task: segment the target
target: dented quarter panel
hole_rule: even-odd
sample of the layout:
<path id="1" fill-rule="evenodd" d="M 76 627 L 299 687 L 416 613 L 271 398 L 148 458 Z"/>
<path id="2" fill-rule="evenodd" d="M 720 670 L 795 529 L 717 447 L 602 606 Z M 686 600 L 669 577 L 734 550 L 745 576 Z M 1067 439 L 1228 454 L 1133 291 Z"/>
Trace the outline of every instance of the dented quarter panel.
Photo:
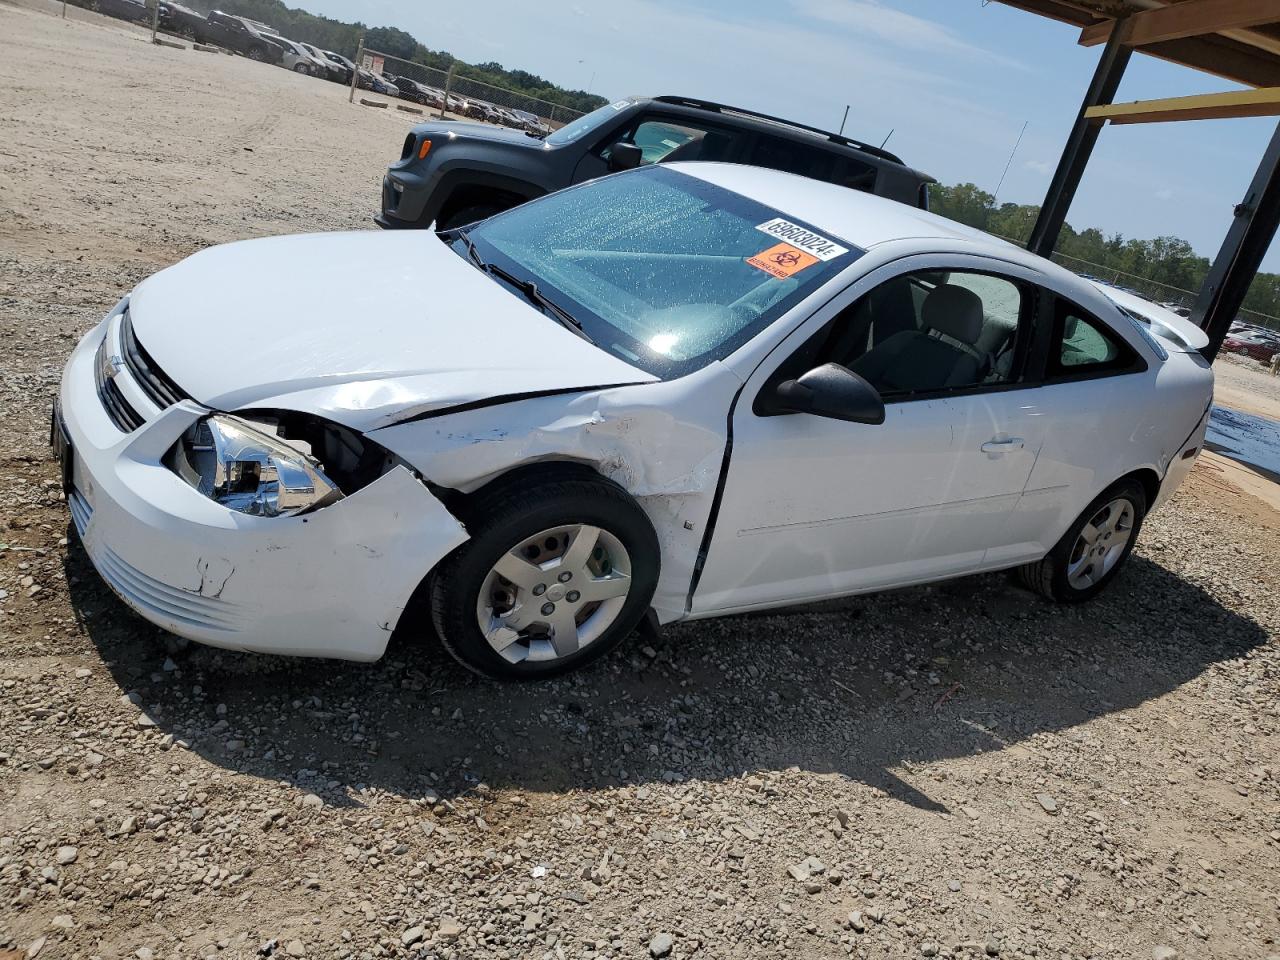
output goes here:
<path id="1" fill-rule="evenodd" d="M 663 623 L 683 617 L 690 583 L 720 475 L 727 433 L 727 413 L 742 383 L 728 367 L 716 362 L 696 373 L 671 382 L 627 386 L 570 395 L 540 397 L 464 411 L 378 430 L 371 436 L 421 471 L 432 483 L 470 493 L 508 471 L 527 464 L 557 460 L 589 465 L 627 490 L 643 508 L 655 527 L 662 549 L 662 568 L 652 605 Z"/>

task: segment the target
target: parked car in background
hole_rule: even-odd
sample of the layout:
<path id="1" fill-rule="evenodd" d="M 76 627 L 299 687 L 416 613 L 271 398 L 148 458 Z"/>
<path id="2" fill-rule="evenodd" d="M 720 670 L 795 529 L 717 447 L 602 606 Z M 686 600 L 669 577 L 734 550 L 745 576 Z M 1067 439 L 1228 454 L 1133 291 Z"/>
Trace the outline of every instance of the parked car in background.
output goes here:
<path id="1" fill-rule="evenodd" d="M 173 0 L 159 0 L 159 24 L 161 28 L 171 33 L 186 37 L 199 42 L 205 33 L 207 21 L 204 15 Z"/>
<path id="2" fill-rule="evenodd" d="M 314 62 L 314 74 L 319 77 L 337 82 L 342 82 L 344 78 L 350 78 L 341 65 L 331 60 L 318 48 L 305 42 L 299 42 L 300 46 L 310 54 Z"/>
<path id="3" fill-rule="evenodd" d="M 340 82 L 346 84 L 350 84 L 353 76 L 357 69 L 354 63 L 342 55 L 332 51 L 326 50 L 321 51 L 326 59 L 340 68 L 342 74 Z"/>
<path id="4" fill-rule="evenodd" d="M 151 18 L 150 8 L 140 0 L 87 0 L 85 5 L 87 9 L 115 18 L 137 22 L 149 22 Z"/>
<path id="5" fill-rule="evenodd" d="M 358 68 L 357 87 L 392 97 L 399 97 L 400 93 L 399 88 L 392 83 L 379 73 L 362 68 Z"/>
<path id="6" fill-rule="evenodd" d="M 212 43 L 257 61 L 278 64 L 283 56 L 283 48 L 274 42 L 254 24 L 241 17 L 230 15 L 216 10 L 207 15 L 204 31 L 203 42 Z"/>
<path id="7" fill-rule="evenodd" d="M 384 176 L 380 212 L 374 220 L 383 227 L 449 228 L 476 221 L 543 194 L 614 171 L 674 160 L 714 160 L 777 169 L 877 194 L 927 209 L 927 187 L 932 178 L 908 167 L 894 154 L 852 139 L 793 122 L 724 105 L 678 97 L 620 99 L 547 135 L 456 122 L 418 124 L 404 141 L 400 157 Z M 424 140 L 435 145 L 423 151 Z"/>
<path id="8" fill-rule="evenodd" d="M 145 280 L 77 344 L 63 373 L 52 425 L 71 519 L 89 558 L 123 602 L 175 635 L 238 651 L 377 660 L 417 597 L 450 654 L 487 677 L 537 680 L 581 667 L 623 642 L 636 626 L 723 616 L 1010 569 L 1042 596 L 1073 605 L 1096 596 L 1123 571 L 1148 513 L 1167 502 L 1193 467 L 1204 439 L 1214 376 L 1199 354 L 1205 334 L 1179 317 L 1144 325 L 1069 270 L 975 229 L 869 194 L 756 166 L 703 162 L 654 165 L 575 186 L 444 236 L 363 231 L 264 238 L 209 248 Z M 1105 606 L 1071 617 L 1084 630 L 1115 615 Z"/>
<path id="9" fill-rule="evenodd" d="M 531 112 L 513 108 L 510 112 L 519 122 L 523 129 L 532 133 L 549 133 L 549 127 L 537 116 Z"/>
<path id="10" fill-rule="evenodd" d="M 264 38 L 280 49 L 280 57 L 277 63 L 282 67 L 301 74 L 312 75 L 326 68 L 314 62 L 310 54 L 297 42 L 276 34 L 263 33 Z"/>
<path id="11" fill-rule="evenodd" d="M 1222 347 L 1224 351 L 1253 359 L 1264 364 L 1269 364 L 1272 356 L 1280 352 L 1280 335 L 1263 330 L 1230 334 L 1224 339 Z"/>
<path id="12" fill-rule="evenodd" d="M 429 104 L 430 100 L 427 88 L 413 79 L 398 75 L 390 74 L 383 74 L 384 79 L 397 87 L 401 98 L 424 105 Z"/>

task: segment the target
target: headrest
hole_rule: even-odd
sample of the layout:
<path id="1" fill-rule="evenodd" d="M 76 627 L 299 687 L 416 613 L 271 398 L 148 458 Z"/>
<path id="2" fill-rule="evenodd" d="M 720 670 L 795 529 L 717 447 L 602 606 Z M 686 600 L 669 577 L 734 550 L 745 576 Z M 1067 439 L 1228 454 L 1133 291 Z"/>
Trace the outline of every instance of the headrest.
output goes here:
<path id="1" fill-rule="evenodd" d="M 975 345 L 982 333 L 985 320 L 982 300 L 977 294 L 966 288 L 949 284 L 941 284 L 928 294 L 922 306 L 922 319 L 926 329 L 934 329 L 967 345 Z"/>

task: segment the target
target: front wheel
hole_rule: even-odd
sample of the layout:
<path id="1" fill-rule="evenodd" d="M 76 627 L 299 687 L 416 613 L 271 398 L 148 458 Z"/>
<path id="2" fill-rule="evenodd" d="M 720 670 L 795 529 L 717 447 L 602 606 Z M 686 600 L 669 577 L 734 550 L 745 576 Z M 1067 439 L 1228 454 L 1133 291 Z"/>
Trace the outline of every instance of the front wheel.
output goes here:
<path id="1" fill-rule="evenodd" d="M 1027 586 L 1050 599 L 1066 603 L 1081 602 L 1094 596 L 1112 580 L 1132 552 L 1147 509 L 1145 489 L 1135 480 L 1124 480 L 1110 487 L 1091 503 L 1058 543 L 1043 560 L 1019 568 L 1020 577 Z"/>
<path id="2" fill-rule="evenodd" d="M 301 63 L 296 63 L 293 69 L 296 73 L 304 74 L 308 72 L 307 66 Z"/>
<path id="3" fill-rule="evenodd" d="M 464 666 L 488 678 L 521 680 L 547 678 L 573 670 L 605 654 L 632 632 L 645 614 L 657 582 L 660 546 L 649 518 L 623 489 L 603 478 L 585 477 L 503 485 L 471 510 L 471 539 L 443 562 L 431 581 L 432 619 L 445 646 Z"/>

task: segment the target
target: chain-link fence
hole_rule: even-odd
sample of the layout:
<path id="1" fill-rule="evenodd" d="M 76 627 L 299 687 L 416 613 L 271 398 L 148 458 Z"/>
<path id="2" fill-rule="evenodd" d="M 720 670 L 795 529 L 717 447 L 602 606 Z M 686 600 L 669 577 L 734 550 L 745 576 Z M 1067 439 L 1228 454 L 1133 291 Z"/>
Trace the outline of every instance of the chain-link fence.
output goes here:
<path id="1" fill-rule="evenodd" d="M 1166 284 L 1096 263 L 1066 255 L 1056 251 L 1051 254 L 1052 261 L 1080 275 L 1090 277 L 1116 287 L 1130 290 L 1150 300 L 1177 310 L 1189 312 L 1194 306 L 1199 292 Z M 1237 316 L 1242 321 L 1280 331 L 1280 318 L 1247 309 L 1241 309 Z M 1026 245 L 1013 237 L 1001 237 L 1020 246 Z"/>
<path id="2" fill-rule="evenodd" d="M 416 104 L 427 115 L 444 119 L 466 119 L 544 134 L 582 116 L 580 112 L 512 90 L 484 83 L 457 75 L 453 69 L 445 71 L 361 47 L 357 57 L 358 73 L 353 77 L 352 98 L 358 90 Z"/>

